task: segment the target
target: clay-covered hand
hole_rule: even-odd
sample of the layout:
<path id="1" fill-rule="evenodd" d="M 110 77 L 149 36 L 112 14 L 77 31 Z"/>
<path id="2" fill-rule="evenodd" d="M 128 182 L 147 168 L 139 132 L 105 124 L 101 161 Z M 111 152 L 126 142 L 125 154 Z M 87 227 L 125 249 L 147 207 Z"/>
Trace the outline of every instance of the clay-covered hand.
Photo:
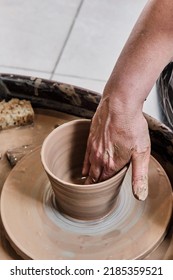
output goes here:
<path id="1" fill-rule="evenodd" d="M 83 176 L 87 176 L 86 184 L 96 183 L 107 179 L 113 176 L 127 164 L 131 161 L 132 165 L 132 187 L 134 196 L 140 200 L 145 200 L 148 194 L 148 169 L 150 154 L 150 139 L 146 120 L 141 110 L 131 112 L 127 110 L 122 111 L 113 104 L 112 105 L 108 97 L 102 99 L 92 120 L 83 167 Z"/>

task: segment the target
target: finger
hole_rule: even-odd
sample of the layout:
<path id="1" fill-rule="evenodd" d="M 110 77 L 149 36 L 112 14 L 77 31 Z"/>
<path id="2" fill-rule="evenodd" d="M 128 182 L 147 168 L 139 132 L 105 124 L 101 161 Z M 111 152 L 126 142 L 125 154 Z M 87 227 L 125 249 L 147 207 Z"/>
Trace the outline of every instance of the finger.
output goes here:
<path id="1" fill-rule="evenodd" d="M 150 149 L 148 148 L 146 152 L 140 153 L 134 152 L 132 155 L 132 188 L 134 196 L 139 200 L 145 201 L 144 200 L 147 198 L 148 194 L 148 171 L 150 156 Z"/>
<path id="2" fill-rule="evenodd" d="M 125 160 L 119 159 L 118 161 L 118 156 L 116 159 L 112 157 L 108 151 L 106 151 L 105 154 L 104 158 L 104 162 L 102 172 L 100 176 L 99 181 L 104 181 L 112 177 L 124 167 L 124 166 L 128 163 L 123 161 Z"/>
<path id="3" fill-rule="evenodd" d="M 99 180 L 99 179 L 101 172 L 101 166 L 98 165 L 97 167 L 95 164 L 91 164 L 91 165 L 90 169 L 89 174 L 85 182 L 85 184 L 93 184 L 98 182 Z"/>
<path id="4" fill-rule="evenodd" d="M 104 169 L 103 167 L 102 172 L 99 179 L 100 183 L 102 181 L 104 181 L 110 178 L 115 175 L 118 171 L 117 169 L 117 172 L 115 167 L 113 168 L 109 167 L 111 166 L 108 167 L 104 166 Z"/>

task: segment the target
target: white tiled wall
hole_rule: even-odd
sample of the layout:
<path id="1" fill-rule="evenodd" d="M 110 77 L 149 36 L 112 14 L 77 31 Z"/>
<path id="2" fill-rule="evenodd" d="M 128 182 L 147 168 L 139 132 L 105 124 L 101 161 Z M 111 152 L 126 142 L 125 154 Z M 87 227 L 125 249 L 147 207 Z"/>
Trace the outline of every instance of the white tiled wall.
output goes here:
<path id="1" fill-rule="evenodd" d="M 55 80 L 72 84 L 93 90 L 101 93 L 118 56 L 134 24 L 147 0 L 61 0 L 0 0 L 0 72 L 35 76 Z M 152 115 L 157 117 L 157 97 L 154 89 L 145 103 L 144 107 L 144 111 Z"/>

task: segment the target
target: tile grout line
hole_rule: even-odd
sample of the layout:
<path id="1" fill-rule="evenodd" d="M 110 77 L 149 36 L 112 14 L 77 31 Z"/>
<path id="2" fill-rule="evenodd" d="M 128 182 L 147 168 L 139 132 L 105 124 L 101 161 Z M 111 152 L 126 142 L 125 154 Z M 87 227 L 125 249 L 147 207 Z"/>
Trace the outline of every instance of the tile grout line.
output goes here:
<path id="1" fill-rule="evenodd" d="M 78 16 L 84 1 L 85 0 L 81 0 L 81 1 L 77 9 L 76 13 L 74 17 L 71 25 L 68 32 L 65 40 L 60 52 L 58 57 L 56 61 L 53 69 L 51 73 L 50 79 L 52 79 L 53 76 L 55 72 L 57 66 L 60 60 L 64 50 L 66 46 L 71 33 L 74 26 L 76 20 Z"/>
<path id="2" fill-rule="evenodd" d="M 55 75 L 61 76 L 64 77 L 76 78 L 77 79 L 88 80 L 100 82 L 105 82 L 107 81 L 103 79 L 99 79 L 90 77 L 74 75 L 68 74 L 56 73 Z"/>
<path id="3" fill-rule="evenodd" d="M 13 69 L 32 72 L 36 72 L 40 74 L 43 73 L 50 75 L 51 78 L 51 73 L 52 73 L 51 71 L 47 71 L 35 69 L 30 68 L 18 67 L 12 66 L 0 65 L 0 68 Z M 91 77 L 82 76 L 67 74 L 57 73 L 54 75 L 58 75 L 63 77 L 67 77 L 79 79 L 95 81 L 100 82 L 106 82 L 106 80 L 102 79 L 95 78 Z M 2 71 L 4 72 L 0 72 L 0 74 L 3 74 L 16 75 L 12 72 L 6 72 Z M 15 74 L 18 75 L 23 75 L 21 74 Z M 29 75 L 30 74 L 26 75 L 29 76 Z"/>
<path id="4" fill-rule="evenodd" d="M 23 67 L 14 66 L 0 65 L 0 68 L 2 68 L 6 69 L 4 68 L 9 69 L 15 69 L 27 71 L 32 71 L 40 73 L 44 73 L 51 74 L 51 71 L 44 70 L 40 70 L 31 68 L 27 68 Z M 11 74 L 13 74 L 12 72 Z"/>

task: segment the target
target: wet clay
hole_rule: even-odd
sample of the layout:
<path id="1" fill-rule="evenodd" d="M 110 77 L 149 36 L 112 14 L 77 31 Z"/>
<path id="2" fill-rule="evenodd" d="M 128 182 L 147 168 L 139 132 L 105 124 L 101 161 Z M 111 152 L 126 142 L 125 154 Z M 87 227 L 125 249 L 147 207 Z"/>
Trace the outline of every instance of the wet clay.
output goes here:
<path id="1" fill-rule="evenodd" d="M 15 156 L 15 163 L 19 161 L 19 159 L 26 154 L 26 150 L 20 154 L 20 157 L 17 155 L 16 157 L 16 150 L 27 145 L 33 149 L 38 146 L 41 145 L 46 136 L 56 127 L 64 123 L 78 118 L 72 115 L 45 109 L 35 109 L 35 115 L 34 124 L 23 127 L 13 128 L 5 130 L 0 130 L 0 194 L 4 183 L 7 177 L 11 171 L 11 165 L 7 158 L 7 151 L 11 151 L 14 159 Z M 18 258 L 13 250 L 5 239 L 5 234 L 0 220 L 0 259 L 14 259 Z M 30 151 L 30 149 L 27 150 Z"/>
<path id="2" fill-rule="evenodd" d="M 34 106 L 48 108 L 41 113 L 41 114 L 37 112 L 34 127 L 25 127 L 22 133 L 20 128 L 0 132 L 0 189 L 1 189 L 11 169 L 10 165 L 6 158 L 5 153 L 8 149 L 14 148 L 33 143 L 35 146 L 40 145 L 47 134 L 56 126 L 60 124 L 76 118 L 74 115 L 84 118 L 92 118 L 100 100 L 100 94 L 91 91 L 86 89 L 82 89 L 78 87 L 72 87 L 78 96 L 74 98 L 73 92 L 70 86 L 57 82 L 31 77 L 26 77 L 18 75 L 6 74 L 1 74 L 0 86 L 1 90 L 0 94 L 2 99 L 9 99 L 12 97 L 25 98 L 31 100 Z M 144 114 L 147 120 L 149 126 L 152 148 L 152 154 L 161 164 L 168 175 L 171 182 L 173 185 L 173 174 L 172 170 L 173 166 L 173 135 L 171 130 L 162 123 L 148 115 Z M 156 250 L 153 249 L 146 257 L 148 259 L 160 260 L 165 259 L 173 259 L 173 237 L 173 229 L 170 225 L 169 228 L 168 233 Z M 17 259 L 20 257 L 15 254 L 13 249 L 5 239 L 2 227 L 0 222 L 0 259 Z M 50 113 L 48 109 L 53 109 L 54 107 L 55 111 Z M 81 99 L 81 102 L 73 102 L 79 98 Z M 61 115 L 60 111 L 66 112 Z M 82 237 L 83 241 L 87 239 Z M 145 242 L 145 236 L 142 241 Z M 165 121 L 165 118 L 161 120 Z"/>
<path id="3" fill-rule="evenodd" d="M 63 212 L 64 214 L 77 219 L 86 220 L 93 220 L 102 218 L 109 213 L 116 204 L 117 197 L 121 188 L 121 184 L 127 171 L 127 167 L 125 167 L 113 177 L 106 181 L 87 185 L 79 184 L 82 173 L 82 169 L 86 148 L 87 141 L 91 122 L 89 120 L 81 119 L 71 121 L 60 126 L 50 133 L 43 143 L 41 151 L 41 159 L 44 167 L 52 186 L 59 211 Z M 75 184 L 74 181 L 78 181 L 78 184 Z"/>
<path id="4" fill-rule="evenodd" d="M 0 131 L 0 152 L 1 156 L 0 165 L 0 192 L 4 182 L 6 178 L 11 170 L 10 164 L 6 158 L 6 154 L 8 150 L 13 150 L 22 146 L 31 145 L 32 149 L 42 144 L 43 141 L 48 134 L 57 126 L 74 119 L 77 119 L 77 117 L 63 113 L 49 110 L 39 109 L 35 109 L 35 115 L 34 124 L 28 126 L 8 129 Z"/>
<path id="5" fill-rule="evenodd" d="M 163 169 L 155 159 L 151 156 L 149 170 L 149 194 L 146 201 L 138 201 L 132 196 L 131 181 L 131 172 L 130 167 L 126 174 L 117 201 L 115 210 L 99 221 L 86 221 L 70 218 L 58 211 L 55 206 L 55 197 L 40 160 L 40 149 L 37 149 L 26 156 L 13 168 L 4 185 L 1 198 L 1 215 L 5 231 L 12 246 L 22 258 L 39 259 L 142 259 L 148 256 L 163 240 L 166 235 L 172 212 L 172 191 L 170 183 Z"/>

